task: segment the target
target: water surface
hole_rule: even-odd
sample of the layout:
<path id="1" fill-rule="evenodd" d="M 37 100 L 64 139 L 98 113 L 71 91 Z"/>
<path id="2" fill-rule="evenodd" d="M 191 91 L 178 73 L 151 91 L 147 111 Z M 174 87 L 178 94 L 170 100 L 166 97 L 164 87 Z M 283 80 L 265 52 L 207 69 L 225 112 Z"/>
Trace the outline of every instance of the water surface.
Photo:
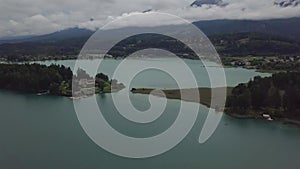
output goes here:
<path id="1" fill-rule="evenodd" d="M 207 109 L 202 105 L 196 123 L 187 137 L 176 147 L 167 153 L 151 158 L 137 160 L 118 157 L 107 152 L 92 142 L 80 126 L 74 110 L 72 100 L 64 97 L 46 96 L 39 96 L 32 94 L 24 94 L 6 91 L 0 91 L 0 104 L 1 108 L 0 119 L 0 168 L 7 169 L 13 168 L 36 169 L 52 169 L 56 168 L 67 169 L 90 169 L 103 168 L 118 169 L 122 168 L 127 169 L 137 168 L 152 169 L 163 169 L 167 168 L 178 169 L 186 168 L 195 169 L 203 168 L 208 169 L 220 168 L 225 169 L 251 169 L 255 168 L 268 169 L 298 169 L 300 165 L 299 157 L 300 153 L 300 128 L 284 125 L 274 122 L 268 122 L 260 120 L 239 120 L 224 115 L 220 124 L 213 136 L 204 144 L 199 144 L 198 139 L 202 126 L 207 115 Z M 120 132 L 134 137 L 148 137 L 159 133 L 167 129 L 172 123 L 176 117 L 180 101 L 176 100 L 168 100 L 167 108 L 159 120 L 145 126 L 127 121 L 117 112 L 112 103 L 112 94 L 97 95 L 97 100 L 105 117 L 114 128 Z M 147 78 L 143 74 L 133 81 L 133 87 L 140 86 L 170 88 L 175 87 L 174 81 L 160 72 L 147 72 Z M 236 85 L 240 82 L 245 82 L 257 75 L 266 76 L 270 74 L 261 74 L 254 71 L 237 68 L 226 68 L 227 79 L 230 86 Z M 144 110 L 149 107 L 148 96 L 136 94 L 131 96 L 131 100 L 138 109 Z M 200 74 L 204 74 L 200 64 L 190 61 L 190 65 Z M 110 67 L 119 61 L 109 60 L 105 68 L 107 73 L 111 72 Z M 155 60 L 145 60 L 141 62 L 133 59 L 132 64 L 146 64 Z M 56 63 L 71 66 L 75 61 L 60 61 Z M 208 85 L 202 78 L 198 78 L 199 87 Z M 83 102 L 88 101 L 88 97 L 77 102 Z M 44 62 L 49 64 L 54 62 Z"/>

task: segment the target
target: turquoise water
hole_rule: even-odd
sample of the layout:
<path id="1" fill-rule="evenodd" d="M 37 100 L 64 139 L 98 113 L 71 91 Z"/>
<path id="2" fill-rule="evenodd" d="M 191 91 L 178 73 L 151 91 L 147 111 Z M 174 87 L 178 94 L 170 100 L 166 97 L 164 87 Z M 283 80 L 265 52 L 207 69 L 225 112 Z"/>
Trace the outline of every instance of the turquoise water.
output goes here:
<path id="1" fill-rule="evenodd" d="M 129 169 L 137 168 L 150 169 L 163 169 L 167 168 L 178 169 L 197 169 L 201 168 L 208 169 L 251 169 L 255 168 L 262 169 L 298 169 L 300 165 L 299 157 L 300 151 L 300 128 L 284 125 L 274 122 L 268 122 L 260 120 L 239 120 L 224 115 L 221 122 L 213 136 L 204 144 L 198 144 L 198 138 L 207 114 L 207 108 L 201 106 L 197 120 L 189 135 L 175 148 L 161 155 L 152 158 L 142 159 L 129 159 L 116 156 L 105 151 L 90 140 L 81 127 L 74 111 L 72 100 L 64 97 L 46 96 L 39 96 L 31 94 L 24 94 L 6 91 L 0 91 L 0 104 L 1 108 L 0 119 L 0 168 L 7 169 L 59 169 L 90 169 L 103 168 L 118 169 L 122 168 Z M 144 125 L 130 122 L 126 120 L 117 112 L 112 103 L 112 94 L 97 95 L 97 100 L 105 117 L 114 128 L 120 132 L 131 136 L 146 137 L 160 133 L 168 128 L 176 118 L 180 100 L 169 100 L 164 113 L 156 122 Z M 256 75 L 266 76 L 269 74 L 260 74 L 250 70 L 231 68 L 226 68 L 226 73 L 228 77 L 228 84 L 232 85 L 246 81 Z M 175 82 L 170 79 L 155 82 L 152 78 L 157 76 L 153 75 L 146 78 L 143 74 L 135 80 L 133 86 L 168 87 Z M 148 96 L 136 94 L 131 96 L 131 100 L 138 109 L 144 110 L 149 107 Z M 72 65 L 73 61 L 58 61 L 66 65 Z M 81 102 L 89 101 L 88 98 L 76 101 Z M 202 65 L 193 62 L 196 68 Z M 116 64 L 114 60 L 110 60 L 111 64 Z M 133 60 L 131 64 L 136 64 L 137 60 Z M 167 76 L 154 71 L 161 76 Z M 148 79 L 144 84 L 141 82 Z M 142 62 L 153 62 L 148 60 Z M 208 84 L 201 82 L 204 86 Z"/>
<path id="2" fill-rule="evenodd" d="M 171 77 L 160 71 L 156 71 L 150 70 L 151 71 L 146 71 L 141 74 L 132 82 L 134 87 L 172 88 L 177 88 L 177 85 L 174 84 L 174 81 Z M 235 86 L 240 83 L 248 82 L 252 78 L 256 76 L 260 76 L 265 77 L 271 75 L 267 73 L 259 73 L 254 70 L 250 70 L 239 68 L 226 68 L 225 70 L 227 81 L 227 86 Z M 207 72 L 203 64 L 200 60 L 191 60 L 185 59 L 184 61 L 190 68 L 193 72 L 198 83 L 198 86 L 203 87 L 210 87 L 210 85 L 208 77 Z M 142 65 L 146 67 L 150 64 L 162 63 L 171 67 L 176 65 L 178 62 L 178 60 L 171 58 L 158 58 L 154 59 L 130 59 L 130 62 L 128 63 L 128 67 L 133 67 L 137 65 Z M 113 74 L 115 69 L 122 60 L 107 59 L 102 61 L 99 67 L 98 71 L 106 74 L 110 76 Z M 80 62 L 83 69 L 85 69 L 88 73 L 92 74 L 93 67 L 97 67 L 100 60 L 81 60 Z M 54 61 L 36 62 L 48 65 L 53 64 L 57 64 L 64 65 L 73 69 L 76 61 L 74 60 L 66 60 L 62 61 Z M 205 62 L 207 67 L 213 71 L 219 69 L 215 63 L 211 62 Z"/>

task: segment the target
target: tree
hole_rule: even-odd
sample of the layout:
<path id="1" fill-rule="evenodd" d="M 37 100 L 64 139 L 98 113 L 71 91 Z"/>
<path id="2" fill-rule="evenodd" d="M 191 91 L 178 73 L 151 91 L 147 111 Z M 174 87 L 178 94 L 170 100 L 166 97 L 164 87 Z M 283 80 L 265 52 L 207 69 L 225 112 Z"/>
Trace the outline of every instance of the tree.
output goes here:
<path id="1" fill-rule="evenodd" d="M 275 108 L 279 108 L 281 105 L 281 98 L 279 90 L 276 88 L 274 87 L 276 86 L 272 86 L 269 90 L 268 92 L 267 99 L 267 105 L 270 107 Z"/>
<path id="2" fill-rule="evenodd" d="M 228 100 L 227 105 L 231 107 L 235 107 L 244 109 L 248 109 L 251 105 L 251 93 L 250 91 L 245 84 L 240 84 L 232 90 L 232 96 L 228 98 Z"/>
<path id="3" fill-rule="evenodd" d="M 60 94 L 60 90 L 59 89 L 60 85 L 56 83 L 51 83 L 49 89 L 49 93 L 55 95 L 59 95 Z"/>
<path id="4" fill-rule="evenodd" d="M 96 75 L 96 78 L 102 79 L 103 81 L 108 82 L 109 81 L 109 77 L 106 75 L 102 73 L 100 73 Z"/>
<path id="5" fill-rule="evenodd" d="M 106 82 L 101 81 L 99 83 L 98 81 L 98 86 L 101 92 L 102 91 L 103 92 L 104 91 L 105 83 Z"/>
<path id="6" fill-rule="evenodd" d="M 266 94 L 264 93 L 266 93 L 263 89 L 263 88 L 258 85 L 254 86 L 251 90 L 250 88 L 251 92 L 251 105 L 252 105 L 254 109 L 258 109 L 262 107 L 264 103 Z"/>
<path id="7" fill-rule="evenodd" d="M 247 88 L 242 94 L 237 97 L 238 101 L 238 107 L 240 107 L 244 109 L 248 109 L 251 105 L 251 94 L 249 90 Z"/>
<path id="8" fill-rule="evenodd" d="M 298 91 L 296 86 L 289 86 L 291 87 L 287 87 L 287 90 L 286 88 L 285 93 L 283 99 L 284 99 L 283 104 L 284 108 L 290 112 L 290 113 L 294 113 L 297 108 L 298 106 L 299 108 L 299 97 L 297 91 L 300 92 Z"/>

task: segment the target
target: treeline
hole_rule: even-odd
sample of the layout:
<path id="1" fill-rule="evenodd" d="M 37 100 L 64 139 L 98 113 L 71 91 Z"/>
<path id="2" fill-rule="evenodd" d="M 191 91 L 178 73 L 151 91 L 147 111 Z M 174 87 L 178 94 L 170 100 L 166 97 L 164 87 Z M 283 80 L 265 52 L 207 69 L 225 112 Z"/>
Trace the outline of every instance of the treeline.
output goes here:
<path id="1" fill-rule="evenodd" d="M 58 94 L 57 92 L 62 85 L 70 87 L 73 74 L 70 68 L 67 68 L 63 66 L 54 65 L 48 66 L 37 64 L 0 64 L 0 88 L 25 92 L 36 93 L 41 93 L 48 92 L 51 94 Z"/>
<path id="2" fill-rule="evenodd" d="M 0 64 L 0 89 L 5 89 L 24 92 L 33 93 L 41 93 L 53 95 L 72 96 L 72 87 L 74 83 L 79 87 L 78 92 L 85 94 L 86 91 L 90 94 L 99 93 L 104 91 L 106 92 L 110 92 L 112 84 L 116 89 L 122 89 L 124 86 L 120 84 L 115 80 L 110 80 L 108 76 L 102 73 L 97 74 L 95 78 L 90 77 L 84 70 L 80 69 L 77 70 L 76 75 L 74 75 L 71 69 L 66 67 L 62 65 L 51 65 L 49 66 L 37 64 Z"/>
<path id="3" fill-rule="evenodd" d="M 278 73 L 266 78 L 256 77 L 252 80 L 245 84 L 240 84 L 232 90 L 231 94 L 227 100 L 227 106 L 230 111 L 235 111 L 235 113 L 240 113 L 242 114 L 249 113 L 249 111 L 255 112 L 259 112 L 261 111 L 269 113 L 275 116 L 281 116 L 286 117 L 291 116 L 300 118 L 300 72 L 289 72 L 285 73 Z"/>

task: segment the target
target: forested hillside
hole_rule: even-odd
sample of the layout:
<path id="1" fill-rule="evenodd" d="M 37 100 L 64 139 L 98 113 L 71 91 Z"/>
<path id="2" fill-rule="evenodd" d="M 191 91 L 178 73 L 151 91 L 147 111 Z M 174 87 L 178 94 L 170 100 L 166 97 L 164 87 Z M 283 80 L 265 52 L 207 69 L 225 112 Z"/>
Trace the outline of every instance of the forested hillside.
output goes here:
<path id="1" fill-rule="evenodd" d="M 297 41 L 281 36 L 273 34 L 255 33 L 235 33 L 231 34 L 221 34 L 208 36 L 221 56 L 263 56 L 300 55 L 300 45 Z M 85 42 L 90 37 L 79 37 L 75 38 L 53 41 L 33 41 L 29 42 L 7 43 L 0 45 L 0 58 L 5 61 L 27 61 L 31 60 L 68 59 L 72 59 L 76 58 Z M 144 34 L 131 37 L 118 43 L 109 53 L 111 55 L 116 58 L 125 56 L 139 50 L 149 48 L 159 48 L 168 50 L 184 58 L 197 58 L 192 51 L 180 42 L 170 37 L 160 35 L 148 34 Z"/>
<path id="2" fill-rule="evenodd" d="M 241 84 L 234 88 L 230 97 L 228 97 L 227 105 L 229 111 L 241 114 L 250 114 L 257 115 L 261 112 L 270 114 L 274 117 L 287 117 L 300 119 L 300 72 L 288 72 L 286 73 L 281 73 L 275 74 L 271 77 L 264 78 L 256 77 L 247 84 Z"/>

